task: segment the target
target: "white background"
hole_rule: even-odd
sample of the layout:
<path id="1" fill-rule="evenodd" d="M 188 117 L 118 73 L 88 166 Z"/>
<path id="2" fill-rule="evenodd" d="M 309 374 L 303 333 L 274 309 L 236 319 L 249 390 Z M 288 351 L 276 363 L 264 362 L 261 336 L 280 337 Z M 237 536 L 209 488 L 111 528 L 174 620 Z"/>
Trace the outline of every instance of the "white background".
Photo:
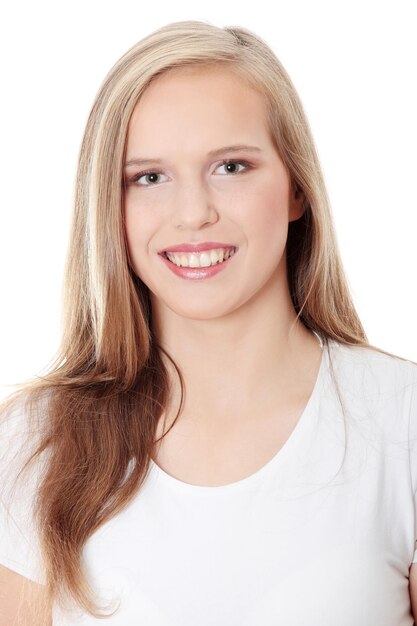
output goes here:
<path id="1" fill-rule="evenodd" d="M 415 1 L 377 2 L 367 0 L 345 2 L 313 0 L 275 1 L 273 8 L 260 0 L 255 3 L 211 1 L 198 10 L 196 2 L 145 2 L 122 0 L 91 2 L 86 0 L 65 4 L 57 2 L 10 2 L 1 14 L 0 39 L 2 94 L 0 101 L 1 147 L 0 277 L 1 283 L 0 332 L 0 396 L 8 395 L 13 384 L 45 372 L 59 345 L 62 273 L 67 245 L 76 160 L 88 113 L 103 78 L 120 56 L 140 39 L 166 23 L 187 19 L 205 20 L 219 26 L 241 25 L 254 31 L 269 44 L 291 76 L 305 109 L 319 154 L 332 207 L 340 249 L 355 304 L 370 342 L 384 349 L 417 361 L 416 305 L 417 229 L 416 171 L 417 121 L 416 73 L 417 59 Z"/>

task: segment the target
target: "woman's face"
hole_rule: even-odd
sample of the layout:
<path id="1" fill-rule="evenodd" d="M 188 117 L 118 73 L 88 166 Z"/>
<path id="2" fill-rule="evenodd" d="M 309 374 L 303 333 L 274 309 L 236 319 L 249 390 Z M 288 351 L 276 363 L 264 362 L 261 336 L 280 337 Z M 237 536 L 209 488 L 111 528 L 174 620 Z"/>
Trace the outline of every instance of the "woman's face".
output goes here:
<path id="1" fill-rule="evenodd" d="M 126 162 L 145 158 L 147 163 L 125 165 L 125 223 L 130 259 L 134 271 L 150 290 L 152 305 L 162 311 L 167 307 L 180 316 L 195 319 L 207 319 L 223 316 L 261 296 L 273 280 L 280 281 L 287 288 L 285 250 L 289 221 L 300 218 L 302 211 L 302 198 L 296 198 L 286 170 L 273 145 L 267 128 L 264 105 L 261 96 L 231 71 L 215 68 L 198 69 L 177 68 L 158 77 L 147 89 L 136 106 L 129 123 Z M 159 253 L 179 244 L 213 242 L 239 248 L 221 270 L 210 275 L 191 269 L 198 278 L 185 278 L 171 271 L 170 262 Z M 232 150 L 225 147 L 242 144 L 255 147 Z M 234 163 L 228 166 L 221 163 L 227 159 Z"/>

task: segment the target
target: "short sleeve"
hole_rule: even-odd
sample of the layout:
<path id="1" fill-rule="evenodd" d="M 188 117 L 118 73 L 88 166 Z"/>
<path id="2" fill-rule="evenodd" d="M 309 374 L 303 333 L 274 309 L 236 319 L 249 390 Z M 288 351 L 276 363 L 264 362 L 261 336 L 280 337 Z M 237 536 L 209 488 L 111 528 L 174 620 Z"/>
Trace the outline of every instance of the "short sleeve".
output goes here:
<path id="1" fill-rule="evenodd" d="M 415 549 L 412 561 L 413 563 L 417 563 L 417 365 L 413 363 L 411 365 L 411 383 L 409 387 L 408 401 L 409 419 L 409 429 L 408 433 L 409 439 L 410 461 L 411 481 L 413 490 L 414 504 L 414 529 Z"/>
<path id="2" fill-rule="evenodd" d="M 45 571 L 42 560 L 33 512 L 36 490 L 41 474 L 41 466 L 36 462 L 30 466 L 30 470 L 24 472 L 21 479 L 16 482 L 18 474 L 29 454 L 32 450 L 31 446 L 35 439 L 29 436 L 28 424 L 23 407 L 23 401 L 18 402 L 0 421 L 0 564 L 20 574 L 29 579 L 42 584 L 46 583 Z"/>

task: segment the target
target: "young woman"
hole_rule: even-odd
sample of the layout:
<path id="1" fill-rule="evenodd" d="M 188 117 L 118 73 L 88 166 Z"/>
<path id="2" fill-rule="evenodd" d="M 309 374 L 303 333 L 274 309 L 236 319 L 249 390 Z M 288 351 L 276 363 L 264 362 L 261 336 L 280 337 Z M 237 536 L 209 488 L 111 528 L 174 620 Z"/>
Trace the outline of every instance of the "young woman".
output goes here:
<path id="1" fill-rule="evenodd" d="M 318 157 L 300 100 L 284 68 L 263 40 L 247 29 L 187 20 L 162 27 L 129 50 L 106 76 L 91 110 L 80 151 L 72 228 L 66 270 L 62 345 L 50 373 L 25 384 L 3 404 L 1 427 L 3 481 L 0 556 L 4 608 L 0 624 L 97 625 L 102 614 L 110 625 L 183 626 L 296 626 L 411 626 L 417 588 L 415 566 L 417 461 L 414 441 L 417 436 L 417 364 L 370 345 L 354 307 L 343 270 Z"/>

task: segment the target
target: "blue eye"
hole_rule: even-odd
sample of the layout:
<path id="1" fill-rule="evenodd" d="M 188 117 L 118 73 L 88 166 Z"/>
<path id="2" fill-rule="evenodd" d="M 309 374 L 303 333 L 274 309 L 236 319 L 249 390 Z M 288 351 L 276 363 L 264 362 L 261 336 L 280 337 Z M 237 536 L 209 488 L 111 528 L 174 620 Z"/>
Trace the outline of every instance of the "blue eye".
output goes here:
<path id="1" fill-rule="evenodd" d="M 222 161 L 221 165 L 217 167 L 222 167 L 226 165 L 232 165 L 230 164 L 236 165 L 234 164 L 243 165 L 245 168 L 244 172 L 245 171 L 249 168 L 249 163 L 245 161 L 240 161 L 228 159 Z M 230 174 L 235 175 L 241 173 L 241 171 L 235 171 L 231 172 L 229 171 Z"/>
<path id="2" fill-rule="evenodd" d="M 131 179 L 130 177 L 129 182 L 134 183 L 138 183 L 138 182 L 142 177 L 147 176 L 158 176 L 162 174 L 162 172 L 155 170 L 147 170 L 134 175 Z M 153 184 L 151 185 L 145 185 L 141 184 L 138 186 L 154 186 Z"/>
<path id="3" fill-rule="evenodd" d="M 157 177 L 163 175 L 161 171 L 157 170 L 150 169 L 148 170 L 142 171 L 136 174 L 127 181 L 130 183 L 136 184 L 139 186 L 146 187 L 155 186 L 157 182 L 156 180 L 151 181 L 151 184 L 143 184 L 138 182 L 141 178 L 146 176 L 151 177 Z M 215 169 L 217 169 L 226 165 L 235 165 L 235 164 L 244 166 L 244 171 L 237 171 L 227 172 L 233 176 L 243 173 L 251 167 L 249 163 L 242 160 L 238 160 L 226 159 Z"/>

